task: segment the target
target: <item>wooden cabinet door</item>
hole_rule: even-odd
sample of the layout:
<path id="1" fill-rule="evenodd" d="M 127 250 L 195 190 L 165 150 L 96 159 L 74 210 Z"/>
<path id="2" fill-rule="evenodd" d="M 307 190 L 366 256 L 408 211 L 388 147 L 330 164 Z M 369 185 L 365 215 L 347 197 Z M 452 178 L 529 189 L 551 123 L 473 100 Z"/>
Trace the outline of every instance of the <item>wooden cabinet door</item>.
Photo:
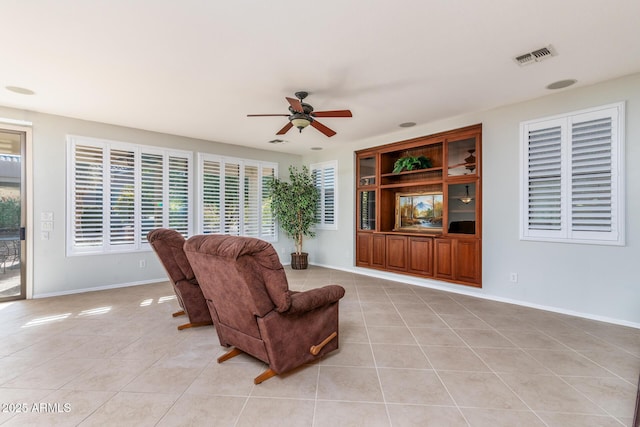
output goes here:
<path id="1" fill-rule="evenodd" d="M 372 243 L 372 239 L 373 235 L 370 233 L 357 233 L 356 238 L 357 239 L 356 246 L 356 265 L 361 266 L 369 266 L 371 263 Z"/>
<path id="2" fill-rule="evenodd" d="M 456 272 L 456 279 L 467 282 L 476 283 L 480 283 L 481 272 L 480 257 L 480 241 L 476 239 L 458 239 L 456 243 Z"/>
<path id="3" fill-rule="evenodd" d="M 408 237 L 408 251 L 409 255 L 408 270 L 409 272 L 431 277 L 433 274 L 432 268 L 433 250 L 432 248 L 434 239 L 425 237 Z"/>
<path id="4" fill-rule="evenodd" d="M 407 270 L 407 236 L 387 235 L 386 238 L 386 268 L 392 270 L 403 271 Z"/>
<path id="5" fill-rule="evenodd" d="M 371 262 L 371 266 L 375 267 L 384 268 L 385 266 L 386 240 L 386 236 L 383 234 L 373 234 L 372 238 L 373 242 L 372 247 Z"/>
<path id="6" fill-rule="evenodd" d="M 454 239 L 435 239 L 434 247 L 435 277 L 453 280 L 455 278 L 454 273 Z"/>

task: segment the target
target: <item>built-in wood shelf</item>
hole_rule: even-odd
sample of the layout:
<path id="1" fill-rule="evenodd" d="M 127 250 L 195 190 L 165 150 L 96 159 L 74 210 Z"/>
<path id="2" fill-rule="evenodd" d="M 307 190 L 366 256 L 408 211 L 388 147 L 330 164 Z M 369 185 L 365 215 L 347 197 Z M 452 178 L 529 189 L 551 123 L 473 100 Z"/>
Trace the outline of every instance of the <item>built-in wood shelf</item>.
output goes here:
<path id="1" fill-rule="evenodd" d="M 481 143 L 483 126 L 475 125 L 464 128 L 356 151 L 356 223 L 356 265 L 358 266 L 435 279 L 481 288 L 482 208 Z M 404 156 L 424 156 L 429 158 L 433 167 L 392 173 L 395 162 Z M 423 195 L 435 195 L 436 206 L 407 208 L 395 205 L 406 196 Z M 461 207 L 459 198 L 468 191 L 473 201 Z"/>

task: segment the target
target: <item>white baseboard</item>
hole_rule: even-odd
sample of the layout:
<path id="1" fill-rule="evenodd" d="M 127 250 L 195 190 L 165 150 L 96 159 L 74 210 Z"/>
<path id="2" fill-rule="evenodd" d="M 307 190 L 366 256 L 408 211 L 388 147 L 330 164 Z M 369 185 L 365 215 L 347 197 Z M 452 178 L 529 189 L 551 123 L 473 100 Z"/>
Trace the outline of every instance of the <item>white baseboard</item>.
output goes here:
<path id="1" fill-rule="evenodd" d="M 484 293 L 481 288 L 459 289 L 453 288 L 445 282 L 432 279 L 424 279 L 376 270 L 359 267 L 344 268 L 316 263 L 309 263 L 312 265 L 378 278 L 449 292 L 459 294 L 500 302 L 512 304 L 547 311 L 603 322 L 640 329 L 640 323 L 630 322 L 625 320 L 596 315 L 589 313 L 579 312 L 562 308 L 531 303 L 530 302 L 497 296 Z"/>
<path id="2" fill-rule="evenodd" d="M 88 288 L 77 289 L 65 291 L 47 293 L 39 294 L 33 294 L 33 299 L 67 295 L 96 291 L 114 289 L 125 287 L 136 286 L 168 281 L 167 277 L 161 278 L 141 281 L 118 284 L 107 285 L 103 286 Z"/>

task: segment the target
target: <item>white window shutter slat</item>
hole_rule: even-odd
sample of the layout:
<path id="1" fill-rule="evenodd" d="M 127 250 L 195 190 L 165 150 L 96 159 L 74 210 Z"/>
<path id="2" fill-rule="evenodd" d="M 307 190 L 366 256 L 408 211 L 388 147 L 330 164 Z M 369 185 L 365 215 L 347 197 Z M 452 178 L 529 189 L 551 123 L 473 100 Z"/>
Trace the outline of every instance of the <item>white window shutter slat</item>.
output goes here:
<path id="1" fill-rule="evenodd" d="M 224 185 L 223 189 L 224 193 L 224 234 L 237 235 L 241 235 L 240 220 L 240 205 L 241 201 L 240 194 L 240 163 L 224 162 Z"/>
<path id="2" fill-rule="evenodd" d="M 141 214 L 141 222 L 140 237 L 141 241 L 145 240 L 148 233 L 152 230 L 163 226 L 164 198 L 164 187 L 163 183 L 164 177 L 164 158 L 161 154 L 141 153 L 141 204 L 140 208 Z"/>
<path id="3" fill-rule="evenodd" d="M 547 230 L 560 231 L 562 226 L 561 211 L 562 199 L 561 160 L 562 130 L 558 125 L 548 128 L 529 130 L 527 134 L 528 139 L 527 156 L 528 185 L 527 200 L 527 229 L 532 230 Z"/>
<path id="4" fill-rule="evenodd" d="M 313 183 L 319 191 L 319 198 L 316 210 L 316 219 L 317 223 L 316 228 L 323 229 L 337 229 L 337 161 L 331 161 L 319 164 L 314 164 L 310 166 Z"/>
<path id="5" fill-rule="evenodd" d="M 75 144 L 73 151 L 74 172 L 73 176 L 72 227 L 72 246 L 78 249 L 90 247 L 102 247 L 104 243 L 104 162 L 104 148 L 97 146 Z"/>
<path id="6" fill-rule="evenodd" d="M 249 165 L 245 164 L 244 169 L 244 181 L 243 202 L 242 206 L 243 210 L 243 235 L 251 237 L 259 237 L 259 215 L 260 211 L 259 194 L 259 170 L 257 165 Z"/>
<path id="7" fill-rule="evenodd" d="M 203 168 L 202 173 L 203 177 L 202 192 L 202 197 L 203 201 L 202 208 L 202 220 L 203 225 L 202 234 L 222 233 L 221 227 L 222 223 L 221 214 L 222 210 L 221 195 L 221 162 L 213 160 L 205 160 L 202 162 Z"/>
<path id="8" fill-rule="evenodd" d="M 325 225 L 333 225 L 335 221 L 335 196 L 334 192 L 335 186 L 335 169 L 331 167 L 324 169 L 323 198 L 323 202 L 324 207 L 323 212 L 323 219 Z"/>
<path id="9" fill-rule="evenodd" d="M 571 230 L 575 232 L 610 232 L 613 226 L 612 205 L 612 121 L 611 117 L 597 117 L 582 121 L 578 118 L 572 122 L 571 169 L 572 188 L 571 211 Z"/>
<path id="10" fill-rule="evenodd" d="M 168 167 L 169 167 L 168 182 L 169 192 L 168 190 L 169 200 L 168 212 L 169 216 L 169 227 L 181 233 L 185 238 L 189 237 L 190 201 L 189 192 L 190 184 L 189 161 L 186 157 L 169 156 Z"/>
<path id="11" fill-rule="evenodd" d="M 271 207 L 272 194 L 270 185 L 276 176 L 276 171 L 274 167 L 268 166 L 263 166 L 261 169 L 261 190 L 260 213 L 260 222 L 261 236 L 263 239 L 272 240 L 276 239 L 276 224 Z"/>
<path id="12" fill-rule="evenodd" d="M 110 224 L 109 243 L 112 246 L 129 246 L 133 247 L 135 244 L 135 225 L 136 219 L 135 202 L 136 198 L 135 175 L 135 152 L 130 150 L 120 150 L 112 149 L 110 152 L 110 167 L 109 182 L 110 200 L 109 223 Z"/>

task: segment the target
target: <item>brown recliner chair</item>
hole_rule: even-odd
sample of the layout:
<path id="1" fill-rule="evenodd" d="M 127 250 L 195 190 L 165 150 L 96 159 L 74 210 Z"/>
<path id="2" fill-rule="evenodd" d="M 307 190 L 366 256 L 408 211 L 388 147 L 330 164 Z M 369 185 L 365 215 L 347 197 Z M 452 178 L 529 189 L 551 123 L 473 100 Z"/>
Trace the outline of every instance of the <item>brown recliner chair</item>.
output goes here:
<path id="1" fill-rule="evenodd" d="M 173 313 L 173 318 L 185 314 L 189 317 L 189 323 L 178 326 L 179 330 L 194 327 L 209 325 L 213 324 L 206 301 L 183 249 L 185 240 L 181 234 L 174 230 L 170 229 L 159 228 L 151 231 L 147 234 L 147 239 L 156 253 L 167 273 L 173 286 L 179 304 L 183 310 Z"/>
<path id="2" fill-rule="evenodd" d="M 269 368 L 253 380 L 257 384 L 267 379 L 313 361 L 338 348 L 338 303 L 345 293 L 344 287 L 331 285 L 302 292 L 289 291 L 284 269 L 273 246 L 267 242 L 255 238 L 220 235 L 202 235 L 189 238 L 185 245 L 185 252 L 191 264 L 214 318 L 221 345 L 235 347 L 218 359 L 219 363 L 244 352 L 268 364 Z"/>

